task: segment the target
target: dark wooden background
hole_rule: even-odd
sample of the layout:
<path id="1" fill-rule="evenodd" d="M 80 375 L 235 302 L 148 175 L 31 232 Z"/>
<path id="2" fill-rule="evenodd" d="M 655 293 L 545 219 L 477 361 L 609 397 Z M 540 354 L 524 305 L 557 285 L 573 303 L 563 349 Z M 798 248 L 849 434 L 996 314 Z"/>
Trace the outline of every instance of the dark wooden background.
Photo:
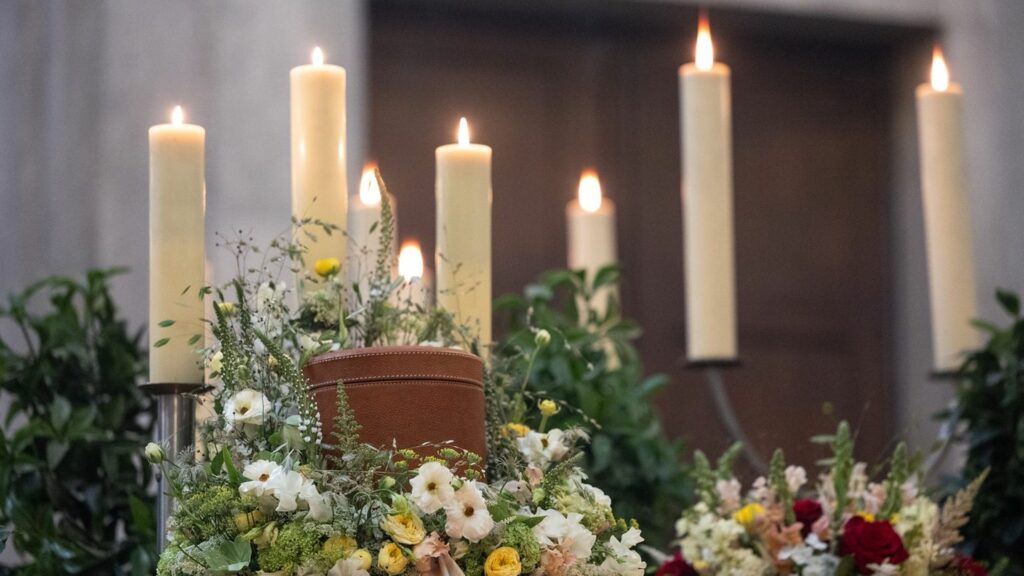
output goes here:
<path id="1" fill-rule="evenodd" d="M 618 204 L 618 239 L 625 280 L 622 291 L 626 313 L 640 320 L 645 332 L 640 344 L 649 371 L 670 373 L 674 381 L 658 400 L 669 432 L 715 454 L 729 444 L 700 373 L 682 368 L 681 356 L 685 348 L 677 67 L 692 58 L 697 11 L 686 7 L 631 3 L 561 3 L 554 10 L 536 2 L 478 3 L 379 0 L 371 3 L 371 150 L 399 201 L 400 235 L 419 238 L 429 256 L 434 248 L 434 147 L 452 141 L 459 116 L 469 117 L 474 140 L 494 146 L 494 295 L 519 290 L 542 271 L 565 265 L 564 205 L 574 196 L 580 171 L 589 165 L 598 168 L 605 192 Z M 808 448 L 807 437 L 832 430 L 838 418 L 848 419 L 859 431 L 859 456 L 874 460 L 885 450 L 893 428 L 890 358 L 889 232 L 890 86 L 896 54 L 923 34 L 917 30 L 726 11 L 711 14 L 717 58 L 733 67 L 738 301 L 742 367 L 726 372 L 726 383 L 741 421 L 762 451 L 779 446 L 806 465 L 820 454 Z"/>

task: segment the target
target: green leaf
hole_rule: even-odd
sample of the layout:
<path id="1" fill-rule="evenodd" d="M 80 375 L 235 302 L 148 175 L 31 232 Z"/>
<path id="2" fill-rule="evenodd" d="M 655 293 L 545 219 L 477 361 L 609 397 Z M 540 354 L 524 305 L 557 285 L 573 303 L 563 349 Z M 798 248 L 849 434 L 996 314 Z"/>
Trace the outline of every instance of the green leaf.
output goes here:
<path id="1" fill-rule="evenodd" d="M 47 457 L 47 464 L 50 469 L 56 469 L 63 460 L 70 447 L 67 443 L 55 440 L 48 443 L 46 447 Z"/>
<path id="2" fill-rule="evenodd" d="M 224 463 L 226 449 L 217 453 L 217 454 L 210 463 L 210 470 L 213 475 L 219 475 Z"/>
<path id="3" fill-rule="evenodd" d="M 233 461 L 227 447 L 223 447 L 220 455 L 230 481 L 235 488 L 241 484 L 240 475 L 234 466 Z"/>
<path id="4" fill-rule="evenodd" d="M 159 327 L 164 328 L 169 327 L 175 324 L 175 320 L 169 319 L 161 321 L 158 324 Z"/>
<path id="5" fill-rule="evenodd" d="M 54 399 L 50 407 L 50 418 L 53 428 L 57 433 L 61 433 L 64 429 L 71 415 L 72 407 L 69 401 L 62 396 L 57 395 Z"/>
<path id="6" fill-rule="evenodd" d="M 534 516 L 530 517 L 526 516 L 516 516 L 515 521 L 526 525 L 527 527 L 532 528 L 540 524 L 546 518 L 543 516 Z"/>
<path id="7" fill-rule="evenodd" d="M 202 338 L 202 334 L 196 334 L 192 336 L 191 336 L 188 341 L 188 345 L 191 346 L 195 345 Z"/>
<path id="8" fill-rule="evenodd" d="M 153 348 L 159 348 L 164 346 L 169 343 L 170 339 L 171 338 L 162 338 L 158 340 L 153 344 Z"/>
<path id="9" fill-rule="evenodd" d="M 239 535 L 232 541 L 223 543 L 206 551 L 207 567 L 211 572 L 238 572 L 247 568 L 251 560 L 252 546 L 243 536 Z"/>
<path id="10" fill-rule="evenodd" d="M 1020 299 L 1015 293 L 1002 289 L 997 289 L 996 294 L 997 300 L 1003 308 L 1005 310 L 1011 315 L 1015 317 L 1020 316 Z"/>

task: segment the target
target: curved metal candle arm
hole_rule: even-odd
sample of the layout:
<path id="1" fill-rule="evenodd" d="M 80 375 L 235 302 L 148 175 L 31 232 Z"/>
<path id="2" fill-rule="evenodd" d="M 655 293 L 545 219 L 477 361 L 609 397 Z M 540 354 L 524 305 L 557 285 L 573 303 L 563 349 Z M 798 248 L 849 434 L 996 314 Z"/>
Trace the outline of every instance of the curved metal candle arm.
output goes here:
<path id="1" fill-rule="evenodd" d="M 720 421 L 733 440 L 742 444 L 743 454 L 753 469 L 758 473 L 764 475 L 768 473 L 768 466 L 766 461 L 757 450 L 745 432 L 734 410 L 725 387 L 722 372 L 722 367 L 728 365 L 735 365 L 735 363 L 728 364 L 708 364 L 702 367 L 706 382 L 711 392 L 717 414 Z"/>

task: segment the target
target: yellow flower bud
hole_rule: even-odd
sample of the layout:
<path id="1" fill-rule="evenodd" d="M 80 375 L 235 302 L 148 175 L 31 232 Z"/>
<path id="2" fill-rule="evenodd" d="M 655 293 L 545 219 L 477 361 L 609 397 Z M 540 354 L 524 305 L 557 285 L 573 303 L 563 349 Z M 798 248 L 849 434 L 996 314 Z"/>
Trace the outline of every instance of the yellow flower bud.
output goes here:
<path id="1" fill-rule="evenodd" d="M 352 555 L 357 549 L 357 541 L 351 537 L 342 535 L 343 536 L 334 536 L 328 539 L 323 545 L 323 554 L 329 557 L 347 557 Z"/>
<path id="2" fill-rule="evenodd" d="M 233 314 L 236 309 L 236 305 L 232 302 L 222 301 L 224 302 L 217 302 L 216 305 L 218 310 L 221 314 L 225 316 L 229 316 Z"/>
<path id="3" fill-rule="evenodd" d="M 409 559 L 405 555 L 401 548 L 396 544 L 392 542 L 387 542 L 380 550 L 378 557 L 378 567 L 393 576 L 400 574 L 403 572 L 409 563 Z"/>
<path id="4" fill-rule="evenodd" d="M 733 517 L 735 521 L 744 526 L 749 532 L 754 526 L 756 519 L 764 515 L 766 510 L 758 503 L 750 503 L 734 513 Z"/>
<path id="5" fill-rule="evenodd" d="M 381 528 L 392 537 L 395 542 L 408 545 L 415 545 L 421 542 L 426 536 L 426 532 L 422 521 L 419 517 L 412 513 L 403 513 L 387 516 L 381 522 Z"/>
<path id="6" fill-rule="evenodd" d="M 501 432 L 504 437 L 508 437 L 515 438 L 524 437 L 529 433 L 530 429 L 525 425 L 518 423 L 511 422 L 506 424 L 502 427 Z"/>
<path id="7" fill-rule="evenodd" d="M 325 259 L 320 259 L 315 262 L 315 270 L 318 275 L 325 278 L 337 273 L 340 269 L 340 261 L 336 258 L 323 258 Z"/>
<path id="8" fill-rule="evenodd" d="M 546 399 L 539 402 L 539 409 L 542 415 L 546 417 L 552 416 L 560 412 L 561 408 L 557 403 L 550 399 Z"/>
<path id="9" fill-rule="evenodd" d="M 522 568 L 519 553 L 512 547 L 506 546 L 495 549 L 486 559 L 484 569 L 486 576 L 517 576 L 522 572 Z"/>
<path id="10" fill-rule="evenodd" d="M 244 533 L 251 529 L 263 519 L 263 514 L 258 510 L 254 510 L 250 512 L 242 512 L 235 515 L 234 522 L 239 532 Z"/>
<path id="11" fill-rule="evenodd" d="M 350 555 L 350 558 L 357 558 L 361 561 L 360 570 L 369 570 L 372 564 L 372 556 L 368 550 L 362 548 L 357 550 Z"/>

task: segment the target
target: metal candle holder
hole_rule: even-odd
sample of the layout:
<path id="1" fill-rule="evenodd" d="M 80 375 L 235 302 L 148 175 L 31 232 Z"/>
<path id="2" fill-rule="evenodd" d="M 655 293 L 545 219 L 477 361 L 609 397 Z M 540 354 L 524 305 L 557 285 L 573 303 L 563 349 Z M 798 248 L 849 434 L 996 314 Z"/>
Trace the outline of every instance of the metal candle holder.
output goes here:
<path id="1" fill-rule="evenodd" d="M 142 386 L 145 390 L 155 397 L 157 403 L 156 442 L 163 446 L 171 459 L 194 443 L 195 421 L 195 399 L 191 396 L 203 388 L 204 384 L 166 383 L 149 383 Z M 162 552 L 165 546 L 168 521 L 172 513 L 174 501 L 169 481 L 164 474 L 158 473 L 157 537 L 158 550 Z"/>

